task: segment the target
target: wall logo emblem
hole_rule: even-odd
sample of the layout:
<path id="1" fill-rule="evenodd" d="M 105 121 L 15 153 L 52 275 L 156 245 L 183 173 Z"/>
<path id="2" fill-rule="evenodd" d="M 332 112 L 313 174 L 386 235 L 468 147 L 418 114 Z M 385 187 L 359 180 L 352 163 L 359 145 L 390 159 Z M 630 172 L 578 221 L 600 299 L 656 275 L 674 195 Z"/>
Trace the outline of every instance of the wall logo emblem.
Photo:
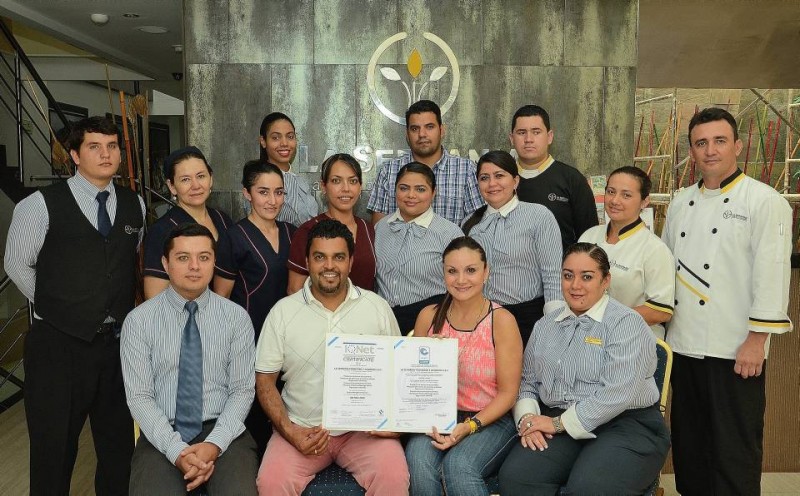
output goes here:
<path id="1" fill-rule="evenodd" d="M 460 71 L 458 63 L 452 50 L 446 42 L 434 34 L 427 32 L 423 33 L 423 37 L 437 46 L 447 57 L 450 67 L 438 66 L 420 78 L 423 72 L 423 61 L 416 47 L 412 50 L 407 60 L 406 67 L 410 76 L 411 87 L 398 71 L 390 67 L 378 67 L 378 60 L 389 47 L 407 38 L 408 34 L 404 32 L 400 32 L 383 41 L 373 53 L 367 68 L 367 84 L 372 102 L 386 117 L 399 124 L 405 125 L 404 112 L 411 104 L 426 97 L 425 91 L 430 83 L 438 81 L 450 70 L 452 74 L 451 90 L 447 99 L 441 106 L 442 115 L 446 113 L 451 107 L 455 100 L 458 92 L 460 80 Z M 377 81 L 376 71 L 390 84 L 395 83 L 403 86 L 407 96 L 407 104 L 398 115 L 387 107 L 378 95 L 376 87 Z"/>

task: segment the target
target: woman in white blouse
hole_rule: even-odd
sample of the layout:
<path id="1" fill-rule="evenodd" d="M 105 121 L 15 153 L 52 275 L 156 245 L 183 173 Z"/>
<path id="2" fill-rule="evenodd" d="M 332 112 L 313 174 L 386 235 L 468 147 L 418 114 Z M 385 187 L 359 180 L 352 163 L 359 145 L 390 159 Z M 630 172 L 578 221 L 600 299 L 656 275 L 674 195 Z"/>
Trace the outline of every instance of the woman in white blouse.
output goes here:
<path id="1" fill-rule="evenodd" d="M 598 244 L 608 254 L 611 266 L 612 282 L 609 288 L 609 295 L 633 309 L 642 316 L 658 338 L 664 339 L 665 332 L 663 324 L 672 317 L 675 286 L 675 264 L 673 254 L 662 240 L 648 229 L 640 217 L 641 210 L 648 206 L 651 181 L 643 170 L 627 165 L 613 171 L 608 179 L 605 192 L 605 211 L 609 219 L 609 224 L 592 227 L 582 235 L 579 241 Z"/>

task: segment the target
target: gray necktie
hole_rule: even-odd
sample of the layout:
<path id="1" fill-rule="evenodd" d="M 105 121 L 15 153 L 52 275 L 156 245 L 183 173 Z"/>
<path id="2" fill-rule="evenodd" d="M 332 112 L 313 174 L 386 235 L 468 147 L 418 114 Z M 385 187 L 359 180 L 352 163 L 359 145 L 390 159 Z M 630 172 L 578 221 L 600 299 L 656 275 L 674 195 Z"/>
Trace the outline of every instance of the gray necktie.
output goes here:
<path id="1" fill-rule="evenodd" d="M 189 314 L 182 336 L 179 364 L 175 420 L 175 428 L 184 442 L 189 442 L 200 434 L 202 427 L 203 393 L 203 367 L 202 344 L 195 316 L 198 306 L 196 302 L 190 301 L 184 305 Z"/>

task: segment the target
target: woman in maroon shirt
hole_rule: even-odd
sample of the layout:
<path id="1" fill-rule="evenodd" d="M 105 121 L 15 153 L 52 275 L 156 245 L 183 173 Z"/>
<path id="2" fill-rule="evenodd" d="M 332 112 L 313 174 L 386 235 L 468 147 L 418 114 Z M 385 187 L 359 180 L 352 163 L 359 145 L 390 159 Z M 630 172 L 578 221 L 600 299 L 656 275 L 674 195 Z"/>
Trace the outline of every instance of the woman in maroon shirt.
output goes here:
<path id="1" fill-rule="evenodd" d="M 336 154 L 323 161 L 320 184 L 327 201 L 328 208 L 325 212 L 301 225 L 293 235 L 290 254 L 287 264 L 289 271 L 288 294 L 292 294 L 302 288 L 308 274 L 305 254 L 308 234 L 312 227 L 322 219 L 331 218 L 339 221 L 348 227 L 355 240 L 355 250 L 353 258 L 353 265 L 350 272 L 350 279 L 356 286 L 373 291 L 376 268 L 376 262 L 374 248 L 374 230 L 371 223 L 354 215 L 354 209 L 360 197 L 362 186 L 362 172 L 358 161 L 349 154 Z"/>

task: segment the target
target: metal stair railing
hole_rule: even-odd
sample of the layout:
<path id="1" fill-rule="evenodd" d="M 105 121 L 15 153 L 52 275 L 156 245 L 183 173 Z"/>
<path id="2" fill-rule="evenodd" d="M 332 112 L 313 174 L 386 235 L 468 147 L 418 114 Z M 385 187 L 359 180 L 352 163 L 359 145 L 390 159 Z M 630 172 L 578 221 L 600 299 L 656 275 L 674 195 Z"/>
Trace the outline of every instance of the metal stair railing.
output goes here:
<path id="1" fill-rule="evenodd" d="M 14 178 L 18 181 L 17 188 L 23 187 L 25 182 L 25 143 L 31 143 L 33 151 L 47 163 L 51 162 L 51 144 L 60 138 L 53 135 L 50 123 L 50 110 L 61 124 L 55 127 L 69 129 L 71 125 L 62 110 L 9 28 L 4 22 L 0 21 L 0 36 L 4 37 L 11 50 L 2 53 L 0 67 L 0 90 L 7 90 L 9 95 L 0 94 L 0 104 L 10 115 L 16 125 L 16 159 L 18 171 Z M 65 175 L 51 164 L 52 173 L 60 179 Z M 22 199 L 11 195 L 8 189 L 2 188 L 15 202 Z M 37 94 L 43 95 L 41 101 Z M 8 180 L 10 174 L 3 176 Z M 23 80 L 24 72 L 28 72 Z M 30 127 L 25 126 L 30 122 Z"/>

